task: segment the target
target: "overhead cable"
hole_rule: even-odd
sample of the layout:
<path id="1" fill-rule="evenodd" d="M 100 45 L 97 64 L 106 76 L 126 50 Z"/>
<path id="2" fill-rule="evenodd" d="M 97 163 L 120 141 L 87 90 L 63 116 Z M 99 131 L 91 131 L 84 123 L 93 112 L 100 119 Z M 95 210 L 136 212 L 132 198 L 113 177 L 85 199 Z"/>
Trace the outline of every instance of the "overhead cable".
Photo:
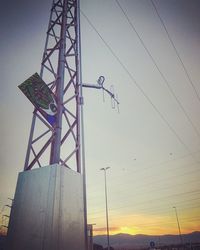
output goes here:
<path id="1" fill-rule="evenodd" d="M 169 82 L 166 77 L 161 70 L 158 65 L 156 61 L 152 55 L 150 51 L 147 47 L 141 36 L 139 34 L 132 22 L 123 8 L 120 4 L 118 0 L 115 0 L 129 24 L 137 36 L 143 47 L 149 56 L 154 65 L 160 74 L 162 78 L 169 90 L 172 95 L 178 104 L 184 114 L 193 128 L 197 135 L 200 137 L 200 134 L 198 130 L 189 116 L 186 111 L 182 104 L 176 95 Z"/>
<path id="2" fill-rule="evenodd" d="M 189 73 L 181 57 L 179 52 L 178 51 L 178 50 L 175 45 L 175 44 L 172 39 L 166 26 L 163 19 L 159 13 L 158 8 L 157 9 L 156 5 L 153 0 L 150 0 L 160 21 L 164 29 L 171 44 L 181 64 L 186 76 L 187 76 L 188 80 L 192 87 L 200 103 L 200 97 L 194 83 L 193 82 Z"/>
<path id="3" fill-rule="evenodd" d="M 156 112 L 168 127 L 178 140 L 193 157 L 191 150 L 189 148 L 177 133 L 176 131 L 167 120 L 164 115 L 163 115 L 145 92 L 140 85 L 135 79 L 132 74 L 131 74 L 127 68 L 122 62 L 111 47 L 105 40 L 93 24 L 89 19 L 84 13 L 81 9 L 81 13 L 93 29 L 98 35 L 104 44 L 108 49 L 121 66 L 128 75 L 132 81 L 142 94 L 151 105 Z M 194 159 L 196 160 L 195 157 Z"/>

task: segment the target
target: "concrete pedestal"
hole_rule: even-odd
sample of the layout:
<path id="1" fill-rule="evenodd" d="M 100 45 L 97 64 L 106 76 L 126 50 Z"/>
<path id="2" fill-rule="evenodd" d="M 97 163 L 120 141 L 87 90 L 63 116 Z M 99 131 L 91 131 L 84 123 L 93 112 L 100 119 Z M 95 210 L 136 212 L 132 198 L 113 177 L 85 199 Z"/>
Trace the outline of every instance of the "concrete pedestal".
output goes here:
<path id="1" fill-rule="evenodd" d="M 11 212 L 8 234 L 7 250 L 85 250 L 84 245 L 85 243 L 84 224 L 83 182 L 82 175 L 74 171 L 58 165 L 51 165 L 49 166 L 23 172 L 19 174 L 13 205 Z"/>

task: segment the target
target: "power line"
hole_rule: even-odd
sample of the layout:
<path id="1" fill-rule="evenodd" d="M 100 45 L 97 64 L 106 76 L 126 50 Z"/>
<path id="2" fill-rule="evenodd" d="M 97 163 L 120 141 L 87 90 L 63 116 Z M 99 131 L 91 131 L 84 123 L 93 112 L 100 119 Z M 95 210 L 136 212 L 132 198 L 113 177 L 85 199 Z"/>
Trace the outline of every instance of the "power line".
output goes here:
<path id="1" fill-rule="evenodd" d="M 157 183 L 170 180 L 174 178 L 177 178 L 177 172 L 176 174 L 168 177 L 153 181 L 154 182 L 149 182 L 144 185 L 145 184 L 142 184 L 142 188 L 147 186 L 152 185 L 156 183 L 157 185 Z M 178 175 L 179 178 L 187 175 L 196 173 L 200 171 L 200 169 L 196 169 L 198 170 L 188 171 Z M 117 187 L 122 186 L 128 186 L 130 182 L 132 185 L 133 179 L 129 180 L 126 179 L 126 184 L 121 184 L 116 182 L 117 186 Z M 141 185 L 137 185 L 139 186 L 134 187 L 134 190 L 141 190 Z M 152 177 L 156 177 L 154 175 L 152 176 L 148 175 L 147 178 L 150 179 L 156 179 Z M 133 180 L 136 181 L 133 183 L 141 182 L 141 181 L 137 176 L 137 180 Z M 116 193 L 116 192 L 114 192 L 110 191 L 110 194 Z M 195 164 L 190 164 L 190 167 L 194 165 L 197 165 Z M 117 195 L 118 194 L 122 192 L 118 191 L 117 190 Z M 96 192 L 94 192 L 95 194 L 95 198 L 97 198 Z M 142 177 L 143 182 L 146 178 Z M 173 168 L 173 171 L 178 168 L 176 167 L 177 168 Z M 131 189 L 124 189 L 128 191 Z M 189 181 L 188 183 L 192 182 L 193 181 Z M 181 168 L 182 168 L 182 166 L 178 167 Z M 177 184 L 180 185 L 184 185 L 182 184 Z M 139 187 L 139 189 L 136 188 Z M 90 200 L 92 200 L 91 197 Z M 170 171 L 169 169 L 168 171 Z"/>
<path id="2" fill-rule="evenodd" d="M 128 228 L 131 227 L 135 228 L 139 228 L 141 231 L 141 227 L 143 229 L 147 229 L 147 228 L 151 230 L 152 229 L 161 229 L 163 226 L 163 228 L 167 226 L 170 227 L 168 226 L 176 225 L 176 222 L 171 219 L 171 220 L 167 222 L 162 220 L 160 220 L 156 223 L 147 222 L 143 223 L 140 223 L 133 221 L 130 226 L 130 224 L 129 222 Z M 185 223 L 184 224 L 182 227 L 184 229 L 188 227 L 187 223 L 188 224 L 192 223 L 190 222 L 195 222 L 200 221 L 200 217 L 193 217 L 189 218 L 184 218 L 180 221 Z M 111 220 L 111 223 L 112 221 L 114 225 L 116 221 L 116 218 L 115 220 Z M 121 226 L 118 226 L 117 229 L 120 230 L 121 228 Z M 95 231 L 98 232 L 98 228 L 96 228 Z M 113 228 L 116 229 L 116 227 Z M 190 228 L 191 230 L 191 225 Z M 99 226 L 99 223 L 98 224 Z"/>
<path id="3" fill-rule="evenodd" d="M 98 35 L 104 44 L 108 49 L 124 70 L 128 75 L 132 81 L 142 94 L 151 105 L 156 112 L 168 127 L 178 140 L 193 157 L 192 153 L 188 147 L 170 124 L 164 116 L 159 110 L 156 106 L 151 100 L 139 84 L 132 75 L 127 68 L 122 62 L 111 47 L 105 40 L 93 24 L 89 19 L 84 13 L 81 9 L 81 14 L 82 14 L 89 24 Z M 197 160 L 194 157 L 195 161 Z"/>
<path id="4" fill-rule="evenodd" d="M 153 208 L 155 209 L 142 208 L 138 207 L 136 211 L 136 209 L 134 209 L 134 204 L 131 208 L 131 205 L 128 210 L 126 209 L 119 209 L 115 208 L 113 209 L 109 209 L 110 220 L 122 219 L 125 218 L 133 219 L 138 217 L 138 215 L 141 216 L 153 216 L 155 215 L 164 217 L 169 216 L 170 212 L 170 206 L 167 207 L 169 208 L 158 208 L 160 209 Z M 193 212 L 195 208 L 196 209 L 198 213 L 200 206 L 200 204 L 186 204 L 180 208 L 180 210 L 183 214 L 184 212 L 189 213 L 191 213 L 191 209 Z M 100 213 L 88 213 L 88 217 L 90 220 L 101 219 L 105 218 L 104 214 L 104 210 L 102 210 L 98 212 Z M 132 211 L 131 209 L 132 207 Z"/>
<path id="5" fill-rule="evenodd" d="M 146 194 L 147 192 L 155 195 L 163 195 L 163 191 L 170 193 L 170 190 L 178 190 L 178 188 L 182 190 L 181 186 L 182 187 L 188 187 L 189 185 L 189 183 L 198 183 L 198 180 L 195 181 L 191 181 L 180 184 L 177 187 L 176 183 L 175 185 L 171 185 L 168 187 L 159 188 L 159 189 L 156 187 L 152 189 L 147 189 L 139 188 L 137 189 L 133 187 L 134 193 L 134 195 L 130 194 L 130 188 L 128 189 L 129 193 L 125 192 L 120 192 L 120 191 L 111 194 L 110 192 L 109 195 L 110 197 L 114 195 L 112 194 L 115 194 L 114 198 L 112 198 L 112 202 L 119 201 L 121 198 L 120 203 L 126 203 L 127 199 L 129 203 L 131 201 L 133 200 L 130 198 L 136 199 L 138 196 L 141 200 L 141 197 L 146 196 Z M 88 203 L 93 204 L 95 204 L 96 207 L 99 203 L 99 206 L 102 202 L 101 201 L 97 202 L 96 201 L 96 200 L 88 198 Z M 190 192 L 191 188 L 187 191 Z M 137 192 L 139 189 L 140 193 Z M 141 191 L 142 189 L 142 193 L 141 195 Z M 121 197 L 119 194 L 121 193 Z M 160 201 L 160 197 L 158 200 Z M 136 203 L 133 204 L 137 204 L 137 201 Z M 98 197 L 97 198 L 98 200 Z"/>
<path id="6" fill-rule="evenodd" d="M 177 138 L 182 145 L 186 148 L 191 155 L 192 157 L 193 155 L 188 147 L 180 137 L 177 133 L 175 129 L 174 129 L 163 115 L 156 106 L 151 100 L 142 88 L 137 82 L 134 78 L 130 72 L 120 59 L 116 54 L 110 45 L 106 42 L 102 36 L 97 30 L 95 27 L 84 13 L 82 11 L 82 14 L 86 19 L 91 26 L 101 39 L 106 47 L 108 48 L 111 53 L 115 58 L 124 70 L 129 76 L 132 80 L 133 82 L 140 91 L 158 114 L 167 125 L 169 128 Z M 188 193 L 184 193 L 185 196 Z M 180 196 L 180 194 L 175 195 L 178 196 L 176 195 Z M 148 202 L 150 202 L 149 200 Z"/>
<path id="7" fill-rule="evenodd" d="M 131 213 L 146 213 L 150 214 L 157 213 L 164 213 L 169 211 L 169 207 L 171 207 L 175 204 L 179 206 L 182 211 L 182 209 L 195 208 L 200 208 L 200 197 L 197 197 L 199 198 L 180 200 L 182 201 L 162 201 L 159 205 L 160 199 L 153 199 L 151 203 L 144 201 L 146 202 L 140 202 L 134 203 L 134 202 L 128 205 L 123 206 L 119 207 L 110 207 L 109 211 L 115 211 L 113 215 L 110 213 L 111 216 L 118 216 L 118 213 L 121 213 L 121 212 L 125 213 L 125 211 L 130 214 Z M 92 209 L 88 210 L 89 211 L 88 215 L 94 215 L 103 214 L 105 210 L 101 209 L 95 209 L 95 211 L 92 207 Z M 119 212 L 117 213 L 116 212 L 117 210 Z"/>
<path id="8" fill-rule="evenodd" d="M 137 223 L 133 222 L 134 227 L 135 226 L 144 227 L 159 226 L 160 227 L 163 222 L 165 226 L 168 225 L 172 225 L 177 223 L 172 219 L 172 221 L 167 222 L 162 220 L 161 220 L 156 223 L 150 223 L 146 222 L 141 224 L 139 222 L 139 224 L 136 222 Z M 191 218 L 186 218 L 180 220 L 186 222 L 200 221 L 200 217 L 193 217 L 190 219 Z M 114 220 L 110 219 L 112 220 L 110 221 L 116 221 Z"/>
<path id="9" fill-rule="evenodd" d="M 165 204 L 163 204 L 162 208 L 160 205 L 158 208 L 155 202 L 154 207 L 148 207 L 140 206 L 142 205 L 138 203 L 131 206 L 126 206 L 118 208 L 119 207 L 110 208 L 109 211 L 110 217 L 122 217 L 126 216 L 125 213 L 126 211 L 128 214 L 128 216 L 135 217 L 137 217 L 138 213 L 142 214 L 151 215 L 156 214 L 160 214 L 158 215 L 165 213 L 163 214 L 169 213 L 170 209 L 169 209 L 173 204 L 169 203 Z M 179 205 L 179 210 L 181 211 L 190 210 L 194 208 L 200 208 L 200 204 L 198 203 L 187 204 L 188 201 L 187 200 L 183 202 L 182 203 L 186 202 L 186 204 L 181 204 L 181 202 L 175 203 Z M 88 213 L 89 216 L 92 217 L 92 215 L 101 215 L 94 218 L 99 218 L 104 216 L 104 211 L 103 209 L 98 211 Z M 199 197 L 199 199 L 195 199 L 199 201 L 200 199 Z M 114 210 L 114 214 L 112 213 Z M 137 209 L 134 208 L 137 207 Z M 128 212 L 127 210 L 128 208 Z"/>
<path id="10" fill-rule="evenodd" d="M 196 193 L 199 194 L 200 190 L 198 189 L 190 191 L 187 192 L 179 193 L 178 193 L 171 195 L 161 197 L 156 199 L 146 200 L 142 202 L 136 203 L 134 203 L 134 207 L 142 204 L 152 204 L 153 202 L 162 201 L 164 198 L 164 202 L 167 199 L 174 197 L 176 197 L 194 194 Z M 129 207 L 131 206 L 129 205 L 126 205 L 122 206 L 118 206 L 117 208 L 113 209 L 109 209 L 110 211 L 113 210 L 118 210 L 122 208 Z M 169 202 L 169 200 L 166 201 Z M 132 204 L 131 207 L 133 206 Z"/>
<path id="11" fill-rule="evenodd" d="M 141 215 L 146 216 L 150 216 L 157 215 L 165 217 L 165 216 L 169 216 L 170 207 L 174 205 L 172 204 L 167 204 L 167 208 L 165 207 L 161 208 L 160 206 L 157 210 L 154 206 L 154 208 L 143 207 L 139 207 L 136 209 L 135 210 L 134 205 L 131 206 L 126 209 L 120 209 L 112 208 L 114 209 L 109 209 L 109 214 L 111 219 L 128 217 L 133 219 L 138 217 L 138 215 L 141 216 Z M 184 204 L 180 209 L 181 213 L 191 213 L 192 210 L 194 213 L 195 209 L 197 214 L 199 211 L 200 205 L 199 203 L 197 204 Z M 104 214 L 104 210 L 101 210 L 101 211 L 93 213 L 92 212 L 88 213 L 88 216 L 90 219 L 105 218 Z"/>
<path id="12" fill-rule="evenodd" d="M 160 14 L 159 15 L 158 8 L 157 9 L 156 5 L 153 0 L 150 0 L 160 21 L 164 29 L 171 44 L 174 49 L 175 52 L 181 64 L 186 76 L 187 76 L 188 80 L 192 87 L 200 103 L 200 97 L 194 83 L 193 82 L 187 69 L 182 59 L 181 58 L 180 54 L 173 41 L 165 24 L 163 19 Z"/>
<path id="13" fill-rule="evenodd" d="M 145 167 L 144 167 L 140 165 L 136 165 L 140 167 L 140 169 L 138 170 L 134 170 L 133 172 L 132 168 L 127 170 L 128 172 L 131 171 L 131 173 L 138 173 L 142 171 L 142 172 L 150 169 L 159 167 L 160 166 L 166 165 L 170 163 L 174 163 L 173 162 L 187 158 L 189 156 L 191 156 L 191 154 L 188 154 L 184 155 L 180 157 L 175 158 L 165 161 L 158 163 L 154 163 L 156 164 L 150 163 L 152 164 Z M 122 174 L 120 172 L 120 174 L 116 176 L 116 174 L 115 176 L 116 180 L 118 176 L 120 181 L 121 179 Z M 195 152 L 192 153 L 195 154 L 200 152 L 199 150 Z M 185 167 L 186 165 L 182 166 L 178 166 L 178 168 L 181 167 Z M 173 167 L 174 170 L 174 167 L 175 166 L 171 165 L 168 167 Z M 195 162 L 195 164 L 199 164 L 197 163 Z M 96 182 L 95 185 L 96 187 Z M 192 163 L 193 165 L 193 162 Z"/>
<path id="14" fill-rule="evenodd" d="M 131 22 L 127 14 L 124 10 L 120 4 L 118 0 L 115 0 L 118 6 L 121 10 L 125 17 L 132 29 L 134 31 L 143 47 L 149 56 L 153 63 L 156 68 L 160 74 L 165 83 L 169 90 L 172 95 L 176 101 L 179 105 L 182 111 L 187 118 L 197 135 L 200 137 L 200 134 L 193 122 L 187 113 L 182 104 L 177 97 L 170 84 L 169 83 L 169 82 L 159 67 L 156 61 L 147 47 L 133 24 L 133 22 Z"/>
<path id="15" fill-rule="evenodd" d="M 140 214 L 142 212 L 147 212 L 151 214 L 153 213 L 151 212 L 161 213 L 170 211 L 168 210 L 170 209 L 165 207 L 170 207 L 169 202 L 170 201 L 165 201 L 168 203 L 158 206 L 154 199 L 154 203 L 150 204 L 152 205 L 150 207 L 148 202 L 148 208 L 146 205 L 141 207 L 141 203 L 134 203 L 134 205 L 127 206 L 124 208 L 134 209 L 132 208 L 139 207 L 137 210 L 139 210 Z M 197 201 L 200 201 L 200 197 L 197 198 L 189 199 L 187 199 L 183 200 L 174 202 L 170 205 L 174 205 L 175 204 L 181 208 L 181 209 L 185 207 L 183 206 L 195 206 L 193 205 L 197 206 Z M 104 211 L 103 209 L 99 210 L 96 210 L 92 209 L 92 212 L 88 213 L 88 215 L 102 214 Z M 118 211 L 124 211 L 124 209 L 120 210 Z M 117 216 L 117 214 L 114 215 Z M 172 203 L 171 201 L 170 203 Z M 137 216 L 136 214 L 135 216 Z M 142 204 L 143 205 L 143 202 Z M 112 214 L 111 215 L 112 217 Z"/>
<path id="16" fill-rule="evenodd" d="M 150 189 L 146 190 L 149 192 L 153 192 L 155 195 L 158 190 L 158 192 L 163 191 L 174 189 L 178 186 L 176 185 L 171 185 L 168 187 L 159 188 Z M 117 195 L 116 199 L 112 199 L 112 201 L 114 201 L 118 200 L 120 196 L 118 194 L 120 193 L 123 194 L 123 198 L 129 197 L 130 199 L 130 195 L 126 195 L 126 193 L 122 192 L 115 192 L 116 195 L 117 193 Z M 196 182 L 186 182 L 178 185 L 179 189 L 182 186 L 188 185 L 190 183 L 195 183 L 197 182 L 198 184 L 199 180 L 194 181 Z M 143 194 L 146 195 L 145 190 L 143 190 Z M 134 195 L 134 198 L 137 197 L 136 192 Z M 140 197 L 140 198 L 144 195 L 138 194 Z M 88 202 L 91 202 L 91 198 L 90 200 L 88 197 Z M 135 190 L 137 191 L 139 190 L 134 188 L 134 192 Z M 142 190 L 140 189 L 139 189 L 140 191 Z M 93 202 L 94 200 L 94 199 L 92 200 Z M 110 193 L 109 195 L 111 195 Z M 99 203 L 101 203 L 100 201 Z M 129 190 L 130 192 L 130 189 Z"/>
<path id="17" fill-rule="evenodd" d="M 136 218 L 139 216 L 137 215 L 133 215 L 127 214 L 129 215 L 124 215 L 124 209 L 123 212 L 122 210 L 123 214 L 116 214 L 116 210 L 118 209 L 109 209 L 110 218 L 111 222 L 112 220 L 116 220 L 116 216 L 118 219 L 121 218 L 128 217 L 130 219 Z M 164 209 L 155 210 L 155 211 L 153 214 L 152 212 L 145 215 L 157 215 L 162 216 L 162 215 L 158 213 L 161 212 L 159 213 L 168 212 L 168 215 L 170 210 L 169 208 L 167 209 L 168 208 Z M 193 206 L 194 205 L 188 207 L 184 207 L 179 210 L 181 211 L 186 211 L 193 209 L 200 208 L 200 205 L 196 206 L 197 205 Z M 88 216 L 90 220 L 93 220 L 102 218 L 106 217 L 103 215 L 103 211 L 99 213 L 101 215 L 93 217 L 92 218 L 91 214 Z M 140 209 L 139 210 L 138 208 L 137 213 L 143 212 L 144 214 L 144 210 L 146 213 L 146 210 Z M 115 214 L 113 215 L 112 216 L 112 211 L 115 211 Z"/>
<path id="18" fill-rule="evenodd" d="M 112 178 L 112 182 L 110 182 L 110 186 L 112 183 L 112 185 L 117 184 L 118 188 L 120 186 L 128 186 L 131 181 L 131 184 L 133 180 L 135 181 L 134 183 L 140 182 L 142 178 L 143 181 L 144 180 L 148 179 L 149 180 L 155 179 L 156 183 L 167 180 L 172 178 L 177 177 L 178 171 L 180 171 L 183 173 L 179 175 L 178 176 L 178 177 L 183 176 L 186 174 L 195 173 L 195 172 L 199 172 L 200 170 L 199 168 L 191 171 L 185 172 L 183 172 L 183 168 L 184 170 L 187 166 L 187 170 L 190 167 L 195 166 L 199 167 L 200 166 L 196 163 L 192 164 L 188 164 L 174 167 L 175 166 L 170 166 L 170 168 L 165 169 L 161 169 L 162 173 L 162 175 L 166 176 L 166 173 L 171 173 L 173 174 L 167 177 L 168 178 L 163 178 L 159 180 L 156 179 L 156 177 L 161 177 L 161 176 L 160 172 L 159 175 L 154 174 L 150 175 L 148 172 L 144 174 L 139 178 L 138 175 L 136 180 L 132 177 L 134 176 L 133 174 L 140 172 L 138 171 L 129 171 L 127 176 L 121 174 L 121 178 Z M 95 192 L 94 193 L 96 197 L 96 191 L 102 188 L 102 186 L 100 186 L 94 190 L 93 186 L 91 186 L 87 188 L 90 189 L 91 189 Z M 120 183 L 122 179 L 122 175 L 124 179 L 125 177 L 126 179 L 126 183 Z M 154 184 L 154 182 L 152 182 L 148 184 Z M 171 171 L 173 168 L 173 172 Z M 129 178 L 126 177 L 131 177 Z M 175 172 L 176 170 L 176 174 Z"/>

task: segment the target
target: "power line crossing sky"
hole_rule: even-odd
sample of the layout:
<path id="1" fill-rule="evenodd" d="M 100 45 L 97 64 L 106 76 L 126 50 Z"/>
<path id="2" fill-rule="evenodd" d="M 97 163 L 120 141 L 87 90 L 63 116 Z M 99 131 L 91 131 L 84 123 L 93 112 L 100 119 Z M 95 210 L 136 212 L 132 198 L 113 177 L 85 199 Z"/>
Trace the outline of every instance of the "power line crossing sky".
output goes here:
<path id="1" fill-rule="evenodd" d="M 175 215 L 172 207 L 176 206 L 179 214 L 181 228 L 183 233 L 199 230 L 200 194 L 199 183 L 200 171 L 200 115 L 200 87 L 199 83 L 200 75 L 199 71 L 200 61 L 200 19 L 199 15 L 200 5 L 199 0 L 179 0 L 175 1 L 153 0 L 81 0 L 81 29 L 83 82 L 95 83 L 100 75 L 105 76 L 105 83 L 107 87 L 114 85 L 115 90 L 118 94 L 120 102 L 120 114 L 111 109 L 109 97 L 102 103 L 102 94 L 94 90 L 84 90 L 84 103 L 85 125 L 88 216 L 88 222 L 95 223 L 96 234 L 105 234 L 105 213 L 104 180 L 100 168 L 110 166 L 107 173 L 108 187 L 108 203 L 110 219 L 111 233 L 138 233 L 153 234 L 178 233 Z M 1 2 L 0 11 L 2 38 L 0 44 L 1 62 L 1 135 L 0 194 L 0 209 L 7 203 L 7 197 L 13 197 L 18 173 L 23 169 L 25 155 L 33 108 L 16 87 L 35 72 L 39 72 L 51 5 L 50 0 L 32 2 L 20 0 L 13 3 L 7 2 Z"/>

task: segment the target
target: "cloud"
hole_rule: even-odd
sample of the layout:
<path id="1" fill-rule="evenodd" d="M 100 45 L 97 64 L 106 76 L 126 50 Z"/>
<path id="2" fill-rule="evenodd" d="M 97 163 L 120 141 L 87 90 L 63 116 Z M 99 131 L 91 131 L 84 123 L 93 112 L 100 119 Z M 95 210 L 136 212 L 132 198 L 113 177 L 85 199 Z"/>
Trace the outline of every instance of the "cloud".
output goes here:
<path id="1" fill-rule="evenodd" d="M 107 228 L 105 227 L 101 227 L 103 228 L 94 228 L 93 231 L 96 232 L 106 232 L 107 230 Z M 109 227 L 109 231 L 116 231 L 120 229 L 119 227 Z"/>

